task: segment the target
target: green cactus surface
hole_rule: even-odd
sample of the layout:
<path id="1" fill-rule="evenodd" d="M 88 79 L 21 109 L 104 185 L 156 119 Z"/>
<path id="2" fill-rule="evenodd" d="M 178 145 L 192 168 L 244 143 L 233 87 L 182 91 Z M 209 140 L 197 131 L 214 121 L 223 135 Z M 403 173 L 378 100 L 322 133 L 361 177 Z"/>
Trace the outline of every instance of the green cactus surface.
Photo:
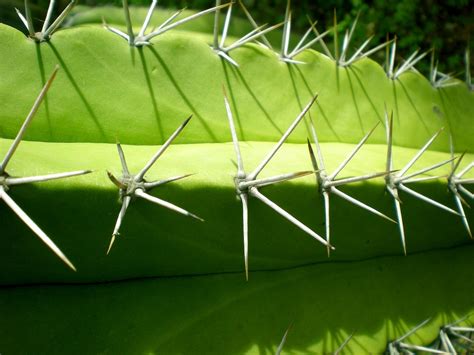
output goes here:
<path id="1" fill-rule="evenodd" d="M 393 80 L 377 62 L 365 57 L 346 67 L 310 48 L 293 58 L 305 64 L 284 63 L 273 50 L 253 42 L 227 53 L 238 67 L 225 60 L 212 49 L 212 31 L 202 29 L 212 25 L 212 14 L 184 30 L 172 30 L 152 39 L 151 45 L 136 47 L 92 21 L 100 15 L 76 13 L 74 26 L 54 33 L 48 41 L 38 43 L 17 30 L 0 23 L 0 333 L 0 354 L 274 354 L 286 330 L 282 353 L 300 354 L 333 353 L 353 333 L 342 353 L 381 353 L 395 340 L 429 317 L 431 321 L 405 340 L 416 345 L 443 348 L 442 327 L 474 311 L 474 248 L 470 227 L 474 222 L 472 186 L 474 182 L 474 94 L 465 83 L 454 78 L 451 86 L 436 87 L 416 70 L 409 70 Z M 316 96 L 314 103 L 257 178 L 261 179 L 299 171 L 297 178 L 263 187 L 257 190 L 317 234 L 321 240 L 286 219 L 251 189 L 239 189 L 238 160 L 229 123 L 234 122 L 247 179 Z M 133 179 L 162 147 L 168 148 L 138 183 L 175 177 L 177 181 L 149 190 L 137 188 L 151 198 L 132 192 L 119 155 L 122 151 Z M 12 199 L 57 246 L 77 271 L 67 267 L 16 214 L 8 199 Z M 2 162 L 44 85 L 51 85 L 4 172 Z M 320 184 L 357 148 L 361 148 L 334 179 L 354 178 L 377 172 L 377 177 L 336 187 L 344 197 Z M 58 173 L 81 172 L 70 178 L 15 186 L 8 184 L 9 179 Z M 418 172 L 407 191 L 401 186 L 395 199 L 387 177 Z M 242 210 L 248 195 L 248 281 L 245 266 Z M 124 199 L 131 198 L 119 230 L 111 239 Z M 156 198 L 183 208 L 180 213 L 157 205 Z M 324 191 L 330 192 L 330 240 L 325 204 Z M 349 201 L 347 195 L 376 210 L 372 212 Z M 424 154 L 404 173 L 403 168 L 422 150 Z M 235 27 L 252 30 L 252 26 L 239 19 Z M 404 221 L 396 214 L 397 197 Z M 457 184 L 468 191 L 456 195 Z M 409 194 L 413 190 L 431 200 Z M 466 172 L 456 180 L 454 172 Z M 386 163 L 391 150 L 392 164 Z M 56 78 L 47 80 L 56 69 Z"/>

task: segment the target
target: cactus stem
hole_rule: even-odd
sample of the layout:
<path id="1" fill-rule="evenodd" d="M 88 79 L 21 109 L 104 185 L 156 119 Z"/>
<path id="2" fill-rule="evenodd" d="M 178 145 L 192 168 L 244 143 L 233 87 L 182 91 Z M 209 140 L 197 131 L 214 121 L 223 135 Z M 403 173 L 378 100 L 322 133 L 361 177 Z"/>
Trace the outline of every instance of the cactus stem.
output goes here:
<path id="1" fill-rule="evenodd" d="M 173 204 L 148 194 L 145 192 L 158 186 L 185 178 L 194 174 L 181 175 L 161 180 L 150 182 L 144 181 L 144 176 L 187 125 L 193 116 L 191 114 L 173 133 L 152 157 L 138 174 L 134 176 L 129 172 L 124 153 L 120 143 L 117 143 L 117 148 L 122 168 L 122 179 L 117 179 L 112 173 L 107 172 L 109 178 L 119 189 L 120 196 L 122 197 L 122 206 L 117 219 L 107 253 L 109 253 L 117 235 L 119 235 L 119 230 L 132 197 L 139 197 L 184 215 L 203 221 L 203 219 Z"/>

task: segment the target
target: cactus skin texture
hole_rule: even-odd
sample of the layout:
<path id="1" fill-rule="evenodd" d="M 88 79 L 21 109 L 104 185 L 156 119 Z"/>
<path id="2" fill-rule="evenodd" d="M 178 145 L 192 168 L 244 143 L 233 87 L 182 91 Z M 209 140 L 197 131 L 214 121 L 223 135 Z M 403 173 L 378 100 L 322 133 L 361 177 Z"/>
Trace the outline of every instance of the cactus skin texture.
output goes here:
<path id="1" fill-rule="evenodd" d="M 336 248 L 328 257 L 326 248 L 256 199 L 249 199 L 249 280 L 245 281 L 242 238 L 242 208 L 235 191 L 235 155 L 224 103 L 223 86 L 228 95 L 246 170 L 256 167 L 315 94 L 320 94 L 310 110 L 328 172 L 334 171 L 365 134 L 380 123 L 340 177 L 352 177 L 385 170 L 387 153 L 385 111 L 393 112 L 393 170 L 401 169 L 440 128 L 445 128 L 410 172 L 450 159 L 450 135 L 457 157 L 464 153 L 460 170 L 474 161 L 474 94 L 462 83 L 444 88 L 435 88 L 418 72 L 410 71 L 393 80 L 373 61 L 365 58 L 343 69 L 323 54 L 308 49 L 295 58 L 306 65 L 284 63 L 268 49 L 250 43 L 230 53 L 238 68 L 222 59 L 209 47 L 210 38 L 191 32 L 171 31 L 152 40 L 153 45 L 134 49 L 122 39 L 98 26 L 75 27 L 55 33 L 49 42 L 36 43 L 14 29 L 0 24 L 0 158 L 4 155 L 54 66 L 59 65 L 58 75 L 9 166 L 10 176 L 30 176 L 60 171 L 93 170 L 89 175 L 13 188 L 10 194 L 75 264 L 77 273 L 65 267 L 4 204 L 0 204 L 0 353 L 44 353 L 271 354 L 276 352 L 284 332 L 292 324 L 281 352 L 304 354 L 335 352 L 350 334 L 354 334 L 342 353 L 383 353 L 387 345 L 430 316 L 432 321 L 408 338 L 413 343 L 428 346 L 438 337 L 441 327 L 474 311 L 474 247 L 461 218 L 400 192 L 408 255 L 404 257 L 398 226 L 336 197 L 331 197 L 331 242 Z M 192 120 L 145 176 L 149 181 L 187 174 L 196 174 L 157 188 L 151 194 L 203 217 L 203 223 L 135 198 L 131 203 L 112 250 L 105 255 L 120 207 L 118 191 L 105 172 L 120 176 L 122 168 L 115 143 L 121 142 L 130 172 L 138 172 L 180 124 L 192 113 Z M 263 193 L 323 237 L 325 233 L 324 203 L 313 174 L 262 189 Z M 306 141 L 311 136 L 311 122 L 307 114 L 259 177 L 313 169 Z M 396 220 L 392 197 L 386 192 L 384 177 L 348 185 L 340 189 Z M 416 191 L 458 211 L 446 181 L 452 165 L 446 164 L 426 175 L 440 178 L 412 184 Z M 465 206 L 466 220 L 472 224 L 474 213 Z M 464 176 L 472 179 L 474 169 Z"/>

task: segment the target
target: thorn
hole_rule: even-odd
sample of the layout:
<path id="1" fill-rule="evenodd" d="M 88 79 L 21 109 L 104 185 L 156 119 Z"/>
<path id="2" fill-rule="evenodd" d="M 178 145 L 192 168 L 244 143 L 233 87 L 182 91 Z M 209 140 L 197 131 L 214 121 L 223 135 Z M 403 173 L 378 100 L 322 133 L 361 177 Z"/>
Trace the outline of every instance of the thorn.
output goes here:
<path id="1" fill-rule="evenodd" d="M 325 206 L 325 220 L 327 248 L 327 253 L 328 259 L 330 256 L 330 246 L 329 248 L 330 242 L 330 207 L 329 194 L 325 191 L 324 190 L 323 194 Z"/>
<path id="2" fill-rule="evenodd" d="M 75 267 L 71 262 L 64 254 L 56 245 L 24 211 L 16 203 L 5 191 L 3 187 L 0 186 L 0 197 L 7 205 L 25 224 L 29 228 L 55 253 L 68 267 L 74 271 L 77 271 Z"/>
<path id="3" fill-rule="evenodd" d="M 131 200 L 130 196 L 127 195 L 123 197 L 121 209 L 117 218 L 113 233 L 112 232 L 112 237 L 107 251 L 107 255 L 108 255 L 111 249 L 117 235 L 118 237 L 119 233 L 119 230 L 121 226 L 123 220 L 125 216 L 126 212 Z"/>
<path id="4" fill-rule="evenodd" d="M 155 8 L 157 3 L 157 0 L 152 0 L 152 2 L 150 6 L 145 19 L 141 28 L 139 32 L 138 37 L 143 37 L 145 33 L 150 21 Z"/>
<path id="5" fill-rule="evenodd" d="M 186 126 L 192 117 L 192 115 L 190 115 L 174 132 L 148 162 L 145 166 L 134 178 L 136 182 L 142 181 L 144 177 L 144 176 L 157 160 L 166 150 L 171 144 L 174 140 L 181 132 Z"/>
<path id="6" fill-rule="evenodd" d="M 178 213 L 191 217 L 198 220 L 202 222 L 205 220 L 201 218 L 196 215 L 185 210 L 173 204 L 146 193 L 142 190 L 141 189 L 137 189 L 136 191 L 135 189 L 135 196 L 137 196 L 166 208 Z"/>
<path id="7" fill-rule="evenodd" d="M 406 242 L 404 227 L 402 216 L 401 206 L 400 201 L 396 198 L 395 197 L 394 201 L 397 217 L 399 228 L 400 236 L 404 253 L 405 257 L 407 255 Z"/>
<path id="8" fill-rule="evenodd" d="M 362 139 L 350 154 L 328 178 L 329 180 L 333 180 L 340 172 L 350 161 L 365 143 L 373 132 L 377 127 L 379 123 L 379 121 Z"/>
<path id="9" fill-rule="evenodd" d="M 223 86 L 224 94 L 224 101 L 228 120 L 230 128 L 233 143 L 234 149 L 237 159 L 238 173 L 237 171 L 238 176 L 244 176 L 245 174 L 242 157 L 241 155 L 238 138 L 237 135 L 233 119 L 232 111 L 225 91 L 225 88 Z"/>
<path id="10" fill-rule="evenodd" d="M 286 211 L 262 194 L 255 187 L 251 187 L 249 191 L 251 195 L 257 198 L 268 206 L 274 210 L 283 217 L 308 234 L 317 240 L 324 245 L 330 244 L 324 239 Z M 331 245 L 328 246 L 333 250 L 336 249 Z"/>
<path id="11" fill-rule="evenodd" d="M 32 16 L 31 15 L 31 11 L 29 5 L 28 0 L 24 0 L 25 11 L 27 26 L 28 31 L 31 38 L 36 39 L 36 36 L 33 24 Z"/>
<path id="12" fill-rule="evenodd" d="M 419 324 L 414 327 L 401 337 L 397 339 L 397 342 L 400 342 L 407 338 L 411 335 L 418 331 L 421 328 L 431 321 L 431 317 L 428 318 Z"/>
<path id="13" fill-rule="evenodd" d="M 308 138 L 307 140 L 307 144 L 311 160 L 313 168 L 315 171 L 319 171 L 319 170 L 316 158 L 310 142 Z"/>
<path id="14" fill-rule="evenodd" d="M 47 81 L 43 87 L 40 93 L 36 99 L 28 115 L 14 140 L 6 154 L 3 160 L 0 164 L 0 174 L 4 173 L 9 161 L 12 157 L 19 145 L 29 125 L 33 119 L 39 107 L 47 93 L 51 85 L 54 80 L 59 69 L 59 65 L 56 65 L 52 73 Z M 25 0 L 25 4 L 28 2 Z"/>
<path id="15" fill-rule="evenodd" d="M 107 250 L 106 255 L 109 255 L 111 249 L 115 241 L 116 236 L 118 236 L 121 234 L 119 233 L 115 233 L 117 234 L 112 234 L 112 237 L 110 241 L 109 246 Z"/>
<path id="16" fill-rule="evenodd" d="M 148 41 L 155 37 L 172 29 L 185 23 L 195 19 L 204 15 L 218 10 L 224 8 L 231 5 L 230 1 L 229 3 L 213 7 L 199 12 L 189 16 L 185 18 L 168 25 L 162 27 L 156 30 L 145 36 L 144 37 L 144 41 Z"/>
<path id="17" fill-rule="evenodd" d="M 315 173 L 314 171 L 303 171 L 299 172 L 283 174 L 271 177 L 253 180 L 245 181 L 239 183 L 239 187 L 242 189 L 248 188 L 253 186 L 257 187 L 261 187 L 294 179 L 306 176 Z"/>
<path id="18" fill-rule="evenodd" d="M 241 194 L 240 196 L 242 204 L 243 218 L 243 234 L 244 256 L 244 261 L 246 281 L 248 281 L 248 273 L 249 275 L 248 266 L 248 198 L 247 194 Z"/>
<path id="19" fill-rule="evenodd" d="M 398 178 L 402 177 L 407 171 L 421 156 L 428 148 L 439 135 L 442 131 L 444 129 L 442 128 L 432 136 L 428 141 L 419 151 L 410 161 L 404 168 L 400 170 L 400 171 L 397 175 Z"/>
<path id="20" fill-rule="evenodd" d="M 186 178 L 197 174 L 193 173 L 191 174 L 186 174 L 173 177 L 165 179 L 152 182 L 145 182 L 144 185 L 145 189 L 148 190 L 152 189 L 158 186 L 172 182 Z"/>
<path id="21" fill-rule="evenodd" d="M 346 200 L 351 203 L 364 209 L 370 212 L 391 222 L 397 224 L 397 222 L 384 214 L 373 208 L 348 195 L 339 190 L 334 187 L 331 187 L 331 192 Z"/>
<path id="22" fill-rule="evenodd" d="M 124 190 L 126 189 L 126 186 L 115 177 L 111 172 L 107 171 L 108 178 L 115 184 L 119 189 Z"/>
<path id="23" fill-rule="evenodd" d="M 292 326 L 292 323 L 291 323 L 286 330 L 280 343 L 277 349 L 276 354 L 276 355 L 280 355 L 285 343 L 289 332 Z"/>
<path id="24" fill-rule="evenodd" d="M 241 0 L 239 0 L 239 4 L 247 17 L 249 21 L 255 29 L 259 27 Z M 262 39 L 265 44 L 269 49 L 273 49 L 272 45 L 264 35 L 262 35 Z"/>
<path id="25" fill-rule="evenodd" d="M 53 180 L 77 176 L 88 174 L 92 172 L 91 170 L 82 170 L 78 171 L 52 174 L 28 177 L 14 178 L 8 177 L 5 184 L 10 186 L 23 184 L 43 182 Z"/>
<path id="26" fill-rule="evenodd" d="M 408 188 L 402 184 L 400 183 L 398 186 L 400 189 L 417 198 L 434 206 L 442 209 L 455 215 L 460 216 L 459 213 L 446 206 L 442 205 L 442 204 L 427 197 L 413 190 Z"/>
<path id="27" fill-rule="evenodd" d="M 334 24 L 334 50 L 335 54 L 334 56 L 337 64 L 339 64 L 339 50 L 338 37 L 338 33 L 337 26 L 338 28 L 337 19 L 336 9 L 334 8 L 333 22 Z"/>
<path id="28" fill-rule="evenodd" d="M 304 117 L 311 107 L 317 98 L 319 94 L 316 94 L 305 107 L 302 111 L 296 118 L 274 147 L 267 155 L 259 165 L 248 177 L 249 181 L 255 179 L 258 175 L 273 157 L 283 144 L 287 137 L 291 134 L 298 124 Z"/>
<path id="29" fill-rule="evenodd" d="M 352 338 L 354 334 L 355 333 L 353 333 L 349 335 L 341 345 L 336 351 L 335 353 L 334 351 L 334 355 L 339 355 L 344 348 L 349 342 Z"/>

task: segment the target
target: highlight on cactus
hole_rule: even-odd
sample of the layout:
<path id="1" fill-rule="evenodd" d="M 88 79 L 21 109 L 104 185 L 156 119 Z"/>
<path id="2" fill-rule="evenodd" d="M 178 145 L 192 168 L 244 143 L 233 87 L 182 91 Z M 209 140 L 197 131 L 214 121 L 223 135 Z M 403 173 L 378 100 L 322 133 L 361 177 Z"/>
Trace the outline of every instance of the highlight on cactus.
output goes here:
<path id="1" fill-rule="evenodd" d="M 0 353 L 247 354 L 410 354 L 414 353 L 465 354 L 474 353 L 474 249 L 472 232 L 474 192 L 474 103 L 469 46 L 460 56 L 463 68 L 449 69 L 439 48 L 408 51 L 402 35 L 364 32 L 364 12 L 355 10 L 345 15 L 332 10 L 326 19 L 304 12 L 288 0 L 274 5 L 279 15 L 268 20 L 258 11 L 264 2 L 209 0 L 207 8 L 173 10 L 156 1 L 121 0 L 121 6 L 89 7 L 75 1 L 47 1 L 43 19 L 36 2 L 24 0 L 24 12 L 16 11 L 25 32 L 0 22 L 0 201 L 0 345 Z"/>

